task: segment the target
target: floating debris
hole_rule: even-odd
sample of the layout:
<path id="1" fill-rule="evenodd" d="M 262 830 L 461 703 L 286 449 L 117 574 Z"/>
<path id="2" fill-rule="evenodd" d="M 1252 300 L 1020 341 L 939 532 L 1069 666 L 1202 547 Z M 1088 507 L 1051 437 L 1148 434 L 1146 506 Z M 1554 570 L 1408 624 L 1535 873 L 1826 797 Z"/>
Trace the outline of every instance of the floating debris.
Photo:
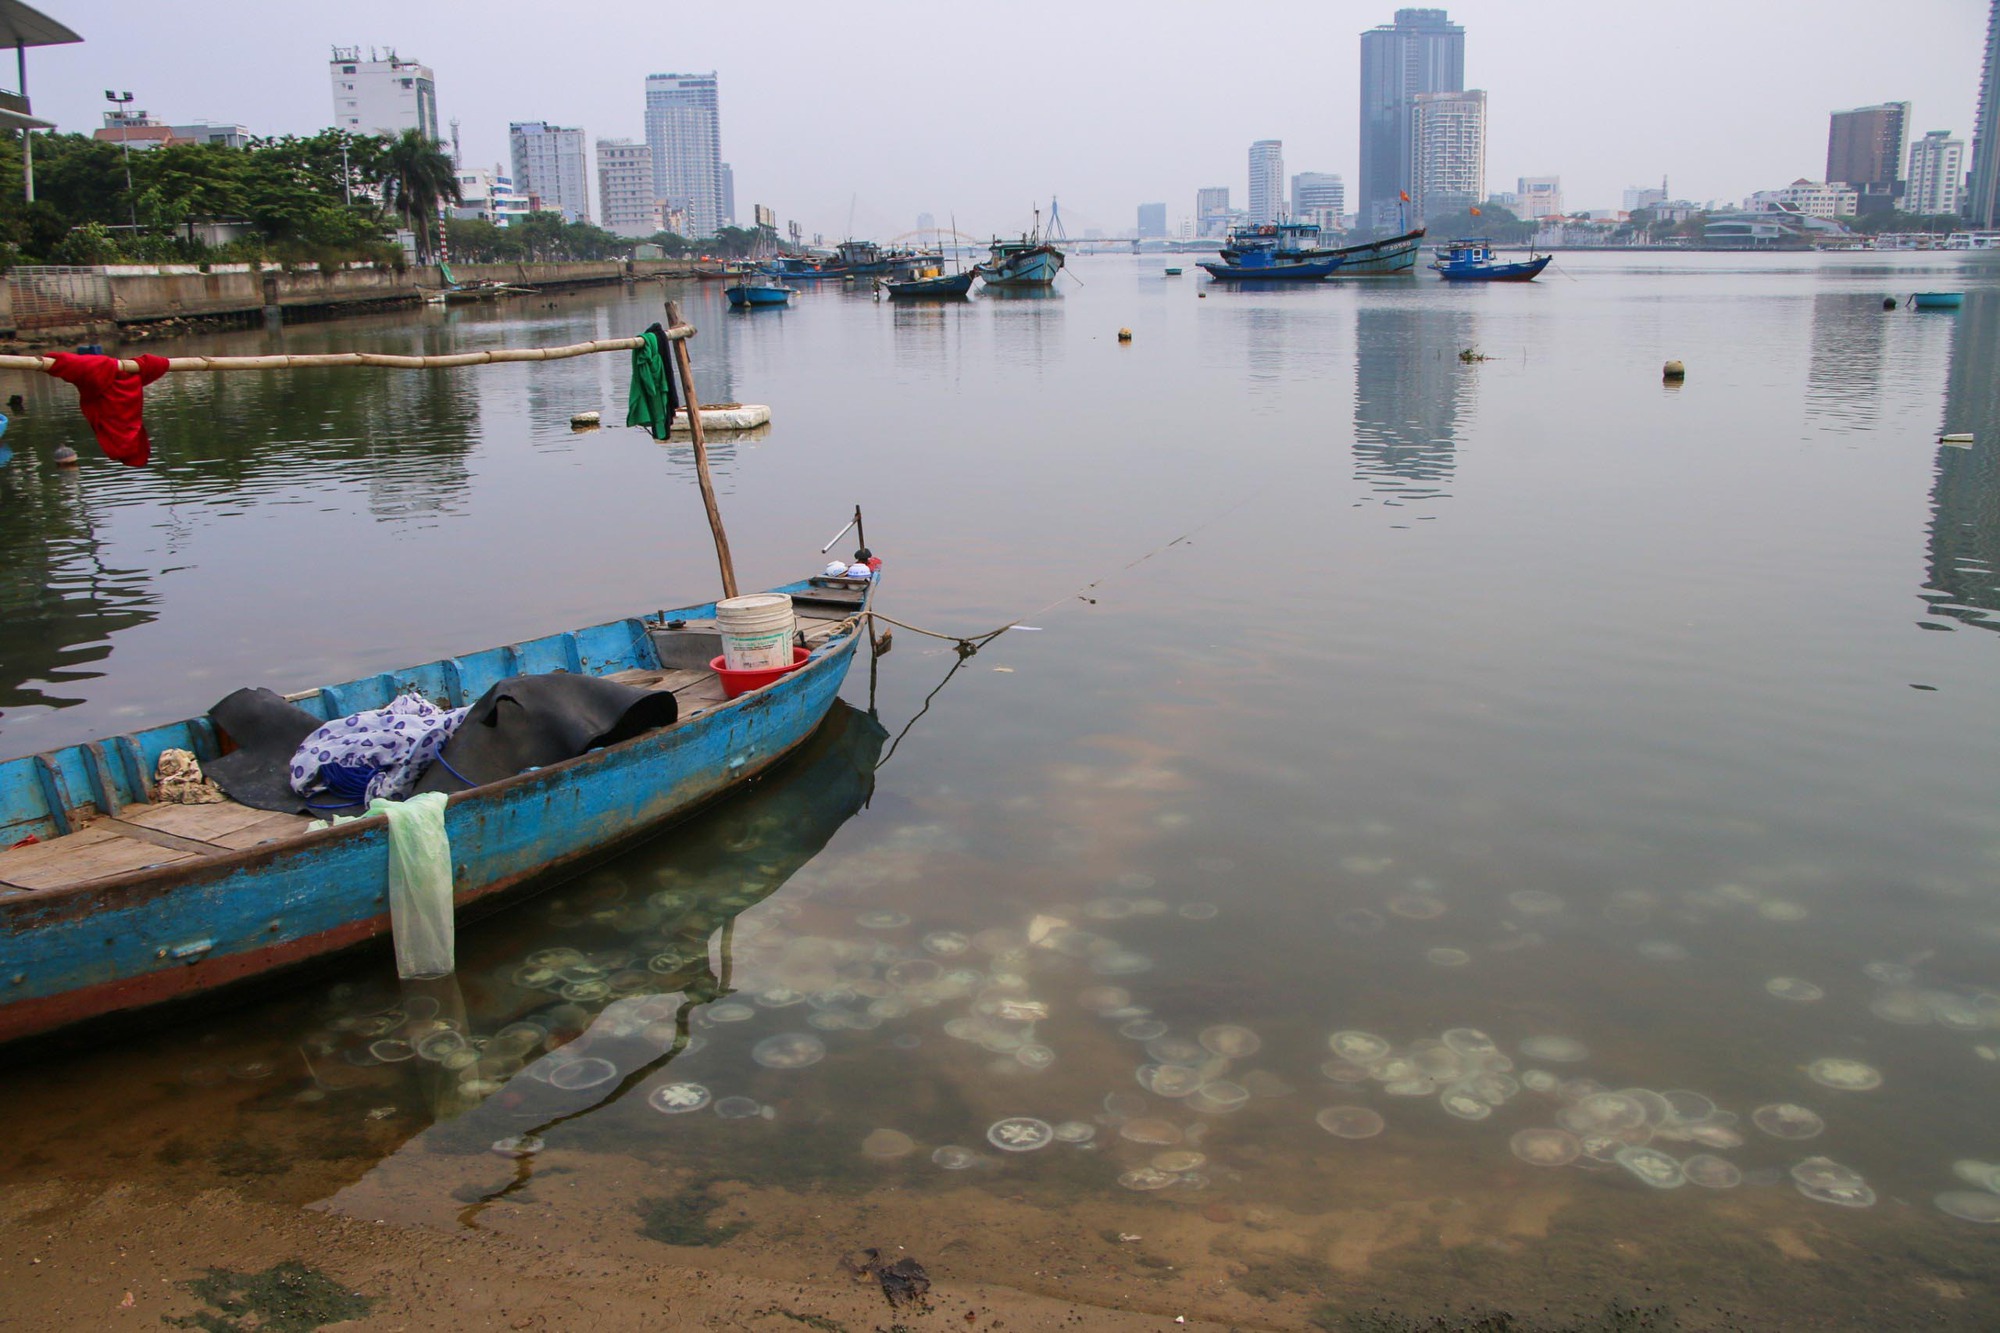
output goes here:
<path id="1" fill-rule="evenodd" d="M 1789 1140 L 1804 1140 L 1816 1137 L 1825 1130 L 1825 1122 L 1819 1115 L 1808 1108 L 1793 1103 L 1777 1103 L 1759 1107 L 1751 1113 L 1752 1122 L 1762 1131 L 1772 1137 Z"/>
<path id="2" fill-rule="evenodd" d="M 1687 1178 L 1680 1162 L 1664 1152 L 1649 1147 L 1627 1146 L 1618 1150 L 1614 1156 L 1615 1161 L 1644 1183 L 1655 1188 L 1664 1189 L 1677 1188 L 1686 1183 Z"/>
<path id="3" fill-rule="evenodd" d="M 1517 1047 L 1521 1054 L 1529 1058 L 1558 1063 L 1571 1063 L 1583 1061 L 1589 1057 L 1590 1051 L 1582 1042 L 1567 1037 L 1552 1035 L 1537 1035 L 1523 1040 Z"/>
<path id="4" fill-rule="evenodd" d="M 1936 1206 L 1949 1215 L 1966 1221 L 1985 1224 L 2000 1222 L 2000 1194 L 1983 1191 L 1948 1191 L 1935 1196 Z"/>
<path id="5" fill-rule="evenodd" d="M 1688 1182 L 1701 1187 L 1712 1189 L 1724 1189 L 1733 1188 L 1741 1184 L 1744 1174 L 1735 1165 L 1720 1157 L 1705 1153 L 1691 1156 L 1681 1163 L 1681 1168 Z"/>
<path id="6" fill-rule="evenodd" d="M 776 1069 L 799 1069 L 818 1063 L 826 1054 L 825 1044 L 820 1039 L 804 1033 L 782 1033 L 764 1039 L 751 1048 L 751 1057 L 760 1066 Z"/>
<path id="7" fill-rule="evenodd" d="M 662 1114 L 683 1114 L 701 1110 L 711 1103 L 711 1091 L 701 1084 L 690 1082 L 676 1082 L 663 1085 L 652 1090 L 647 1097 L 647 1103 Z"/>
<path id="8" fill-rule="evenodd" d="M 1510 1140 L 1510 1147 L 1516 1158 L 1533 1165 L 1547 1167 L 1559 1167 L 1568 1165 L 1576 1160 L 1581 1152 L 1579 1140 L 1575 1135 L 1560 1129 L 1534 1128 L 1517 1132 Z"/>
<path id="9" fill-rule="evenodd" d="M 1053 1128 L 1045 1121 L 1030 1117 L 1011 1117 L 996 1122 L 989 1128 L 987 1137 L 993 1145 L 1009 1152 L 1025 1152 L 1045 1148 L 1054 1138 Z"/>
<path id="10" fill-rule="evenodd" d="M 1807 1068 L 1808 1075 L 1816 1082 L 1828 1087 L 1842 1090 L 1861 1091 L 1872 1090 L 1881 1086 L 1883 1079 L 1879 1071 L 1859 1061 L 1849 1059 L 1828 1057 L 1813 1061 Z"/>
<path id="11" fill-rule="evenodd" d="M 1212 1054 L 1230 1059 L 1246 1059 L 1262 1049 L 1262 1039 L 1246 1027 L 1230 1024 L 1217 1024 L 1203 1029 L 1199 1035 L 1199 1045 Z"/>
<path id="12" fill-rule="evenodd" d="M 1334 1136 L 1349 1139 L 1366 1139 L 1380 1134 L 1387 1127 L 1384 1118 L 1372 1109 L 1356 1106 L 1334 1106 L 1320 1110 L 1315 1118 L 1320 1127 Z"/>
<path id="13" fill-rule="evenodd" d="M 1844 1207 L 1860 1208 L 1874 1205 L 1877 1195 L 1858 1173 L 1825 1157 L 1811 1157 L 1791 1167 L 1791 1175 L 1798 1191 L 1807 1198 Z"/>
<path id="14" fill-rule="evenodd" d="M 952 1145 L 938 1147 L 931 1155 L 932 1162 L 944 1170 L 954 1171 L 968 1169 L 979 1164 L 982 1159 L 980 1155 L 964 1147 Z"/>
<path id="15" fill-rule="evenodd" d="M 1816 1002 L 1824 998 L 1825 992 L 1821 987 L 1803 979 L 1792 977 L 1776 977 L 1765 982 L 1765 988 L 1773 997 L 1800 1003 Z"/>

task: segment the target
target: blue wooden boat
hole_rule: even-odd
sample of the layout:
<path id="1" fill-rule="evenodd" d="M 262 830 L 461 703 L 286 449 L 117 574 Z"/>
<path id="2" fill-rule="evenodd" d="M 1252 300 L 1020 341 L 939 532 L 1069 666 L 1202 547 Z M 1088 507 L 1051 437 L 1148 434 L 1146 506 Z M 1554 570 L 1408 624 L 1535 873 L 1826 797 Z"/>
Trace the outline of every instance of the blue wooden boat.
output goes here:
<path id="1" fill-rule="evenodd" d="M 957 299 L 966 297 L 978 275 L 973 269 L 953 274 L 941 274 L 897 280 L 884 280 L 881 285 L 892 300 L 920 300 Z"/>
<path id="2" fill-rule="evenodd" d="M 1317 282 L 1330 277 L 1342 267 L 1344 259 L 1337 255 L 1314 257 L 1292 256 L 1273 249 L 1242 251 L 1236 261 L 1202 262 L 1200 266 L 1216 281 L 1254 281 Z"/>
<path id="3" fill-rule="evenodd" d="M 210 762 L 223 750 L 216 726 L 204 716 L 0 763 L 0 967 L 0 1044 L 171 1002 L 187 1001 L 343 951 L 387 941 L 387 825 L 379 815 L 311 832 L 306 818 L 238 805 L 156 803 L 153 776 L 162 751 L 183 748 Z M 291 701 L 322 720 L 381 705 L 410 688 L 451 707 L 471 702 L 498 680 L 530 672 L 581 672 L 676 695 L 676 722 L 571 759 L 452 794 L 446 811 L 460 919 L 497 907 L 645 837 L 768 769 L 806 741 L 827 715 L 851 663 L 874 582 L 820 577 L 775 588 L 792 596 L 810 654 L 804 665 L 763 688 L 729 700 L 708 663 L 720 652 L 712 602 L 593 626 L 307 691 Z"/>
<path id="4" fill-rule="evenodd" d="M 746 276 L 739 282 L 726 288 L 724 293 L 732 309 L 751 309 L 781 307 L 787 304 L 794 293 L 792 288 L 771 278 Z"/>
<path id="5" fill-rule="evenodd" d="M 1004 240 L 997 237 L 990 243 L 988 260 L 974 269 L 987 286 L 999 289 L 1022 289 L 1052 286 L 1066 261 L 1066 255 L 1052 243 L 1052 238 L 1043 236 L 1037 207 L 1034 228 L 1016 240 Z M 1052 211 L 1051 231 L 1058 228 Z"/>
<path id="6" fill-rule="evenodd" d="M 1962 308 L 1963 294 L 1959 292 L 1919 292 L 1910 297 L 1910 304 L 1920 310 L 1956 310 Z"/>
<path id="7" fill-rule="evenodd" d="M 1484 238 L 1463 238 L 1439 247 L 1430 267 L 1448 281 L 1532 281 L 1552 262 L 1553 256 L 1537 256 L 1525 261 L 1500 261 L 1495 256 L 1491 241 Z"/>

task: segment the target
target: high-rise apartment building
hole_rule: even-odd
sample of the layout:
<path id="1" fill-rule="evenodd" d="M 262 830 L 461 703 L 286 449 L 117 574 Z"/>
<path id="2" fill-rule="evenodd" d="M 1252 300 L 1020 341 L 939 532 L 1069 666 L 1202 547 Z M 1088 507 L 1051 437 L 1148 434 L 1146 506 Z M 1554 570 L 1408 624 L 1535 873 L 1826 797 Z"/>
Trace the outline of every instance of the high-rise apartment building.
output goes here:
<path id="1" fill-rule="evenodd" d="M 596 141 L 600 225 L 617 235 L 634 238 L 648 238 L 663 229 L 661 207 L 654 185 L 652 151 L 647 144 L 626 139 L 600 139 Z"/>
<path id="2" fill-rule="evenodd" d="M 2000 0 L 1993 0 L 1990 11 L 1980 95 L 1972 143 L 1972 162 L 1969 188 L 1964 207 L 1964 214 L 1970 226 L 1979 229 L 2000 228 Z"/>
<path id="3" fill-rule="evenodd" d="M 544 122 L 513 122 L 509 128 L 513 181 L 516 192 L 538 200 L 541 211 L 560 211 L 567 222 L 589 222 L 587 171 L 583 129 L 552 126 Z"/>
<path id="4" fill-rule="evenodd" d="M 1528 220 L 1565 215 L 1560 176 L 1522 177 L 1517 179 L 1516 202 L 1513 209 L 1518 217 Z"/>
<path id="5" fill-rule="evenodd" d="M 1932 131 L 1910 144 L 1903 211 L 1921 215 L 1957 214 L 1964 197 L 1964 143 L 1946 131 Z"/>
<path id="6" fill-rule="evenodd" d="M 1902 191 L 1901 173 L 1904 160 L 1910 103 L 1896 102 L 1831 113 L 1825 181 L 1847 185 L 1857 192 L 1861 213 L 1883 212 L 1895 208 Z"/>
<path id="7" fill-rule="evenodd" d="M 1401 195 L 1415 193 L 1412 177 L 1414 98 L 1420 94 L 1464 91 L 1464 28 L 1449 21 L 1445 9 L 1404 9 L 1396 11 L 1395 22 L 1361 33 L 1360 177 L 1356 206 L 1362 228 L 1382 230 L 1398 228 L 1404 215 Z"/>
<path id="8" fill-rule="evenodd" d="M 712 72 L 705 74 L 657 74 L 646 77 L 646 135 L 653 154 L 655 188 L 668 210 L 684 210 L 688 235 L 699 239 L 713 236 L 725 218 L 724 177 L 720 146 L 717 76 Z"/>
<path id="9" fill-rule="evenodd" d="M 1329 231 L 1340 229 L 1346 206 L 1345 189 L 1342 177 L 1338 173 L 1300 172 L 1291 177 L 1291 215 L 1295 220 L 1311 223 Z"/>
<path id="10" fill-rule="evenodd" d="M 1487 100 L 1483 90 L 1456 92 L 1418 93 L 1412 98 L 1410 183 L 1411 216 L 1425 223 L 1476 206 L 1486 198 L 1485 175 Z"/>
<path id="11" fill-rule="evenodd" d="M 1164 202 L 1139 204 L 1137 211 L 1137 236 L 1142 239 L 1164 238 L 1167 234 L 1166 207 Z"/>
<path id="12" fill-rule="evenodd" d="M 725 161 L 720 167 L 721 183 L 720 225 L 731 226 L 736 225 L 735 187 L 733 167 Z"/>
<path id="13" fill-rule="evenodd" d="M 1229 187 L 1205 187 L 1197 190 L 1195 205 L 1195 221 L 1197 233 L 1202 237 L 1222 236 L 1227 228 L 1227 221 L 1230 210 Z"/>
<path id="14" fill-rule="evenodd" d="M 434 142 L 442 142 L 433 70 L 417 61 L 401 59 L 392 47 L 382 56 L 372 47 L 363 60 L 360 47 L 333 47 L 330 68 L 335 127 L 351 133 L 395 137 L 412 128 Z"/>
<path id="15" fill-rule="evenodd" d="M 1281 140 L 1263 140 L 1254 142 L 1249 149 L 1249 219 L 1252 224 L 1261 225 L 1278 221 L 1286 215 L 1285 184 Z"/>

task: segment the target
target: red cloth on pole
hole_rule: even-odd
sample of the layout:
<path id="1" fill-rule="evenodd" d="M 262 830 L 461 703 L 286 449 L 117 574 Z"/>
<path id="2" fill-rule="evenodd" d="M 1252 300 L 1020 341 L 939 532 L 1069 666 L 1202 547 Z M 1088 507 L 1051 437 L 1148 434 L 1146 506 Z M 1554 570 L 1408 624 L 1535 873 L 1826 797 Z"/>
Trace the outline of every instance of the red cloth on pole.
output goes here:
<path id="1" fill-rule="evenodd" d="M 80 410 L 107 456 L 129 466 L 144 466 L 150 458 L 150 439 L 143 423 L 143 388 L 168 371 L 168 359 L 150 354 L 136 358 L 140 368 L 136 374 L 120 372 L 115 356 L 57 353 L 46 372 L 77 386 Z"/>

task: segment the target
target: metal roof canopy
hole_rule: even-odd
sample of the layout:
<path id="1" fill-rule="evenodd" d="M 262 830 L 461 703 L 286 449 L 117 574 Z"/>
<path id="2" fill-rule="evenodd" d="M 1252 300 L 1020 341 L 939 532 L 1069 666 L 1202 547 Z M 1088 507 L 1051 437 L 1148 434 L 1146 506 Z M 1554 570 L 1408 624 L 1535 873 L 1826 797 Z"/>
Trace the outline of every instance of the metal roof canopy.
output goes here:
<path id="1" fill-rule="evenodd" d="M 81 36 L 42 12 L 17 0 L 0 0 L 0 46 L 33 47 L 77 43 L 83 40 Z"/>

